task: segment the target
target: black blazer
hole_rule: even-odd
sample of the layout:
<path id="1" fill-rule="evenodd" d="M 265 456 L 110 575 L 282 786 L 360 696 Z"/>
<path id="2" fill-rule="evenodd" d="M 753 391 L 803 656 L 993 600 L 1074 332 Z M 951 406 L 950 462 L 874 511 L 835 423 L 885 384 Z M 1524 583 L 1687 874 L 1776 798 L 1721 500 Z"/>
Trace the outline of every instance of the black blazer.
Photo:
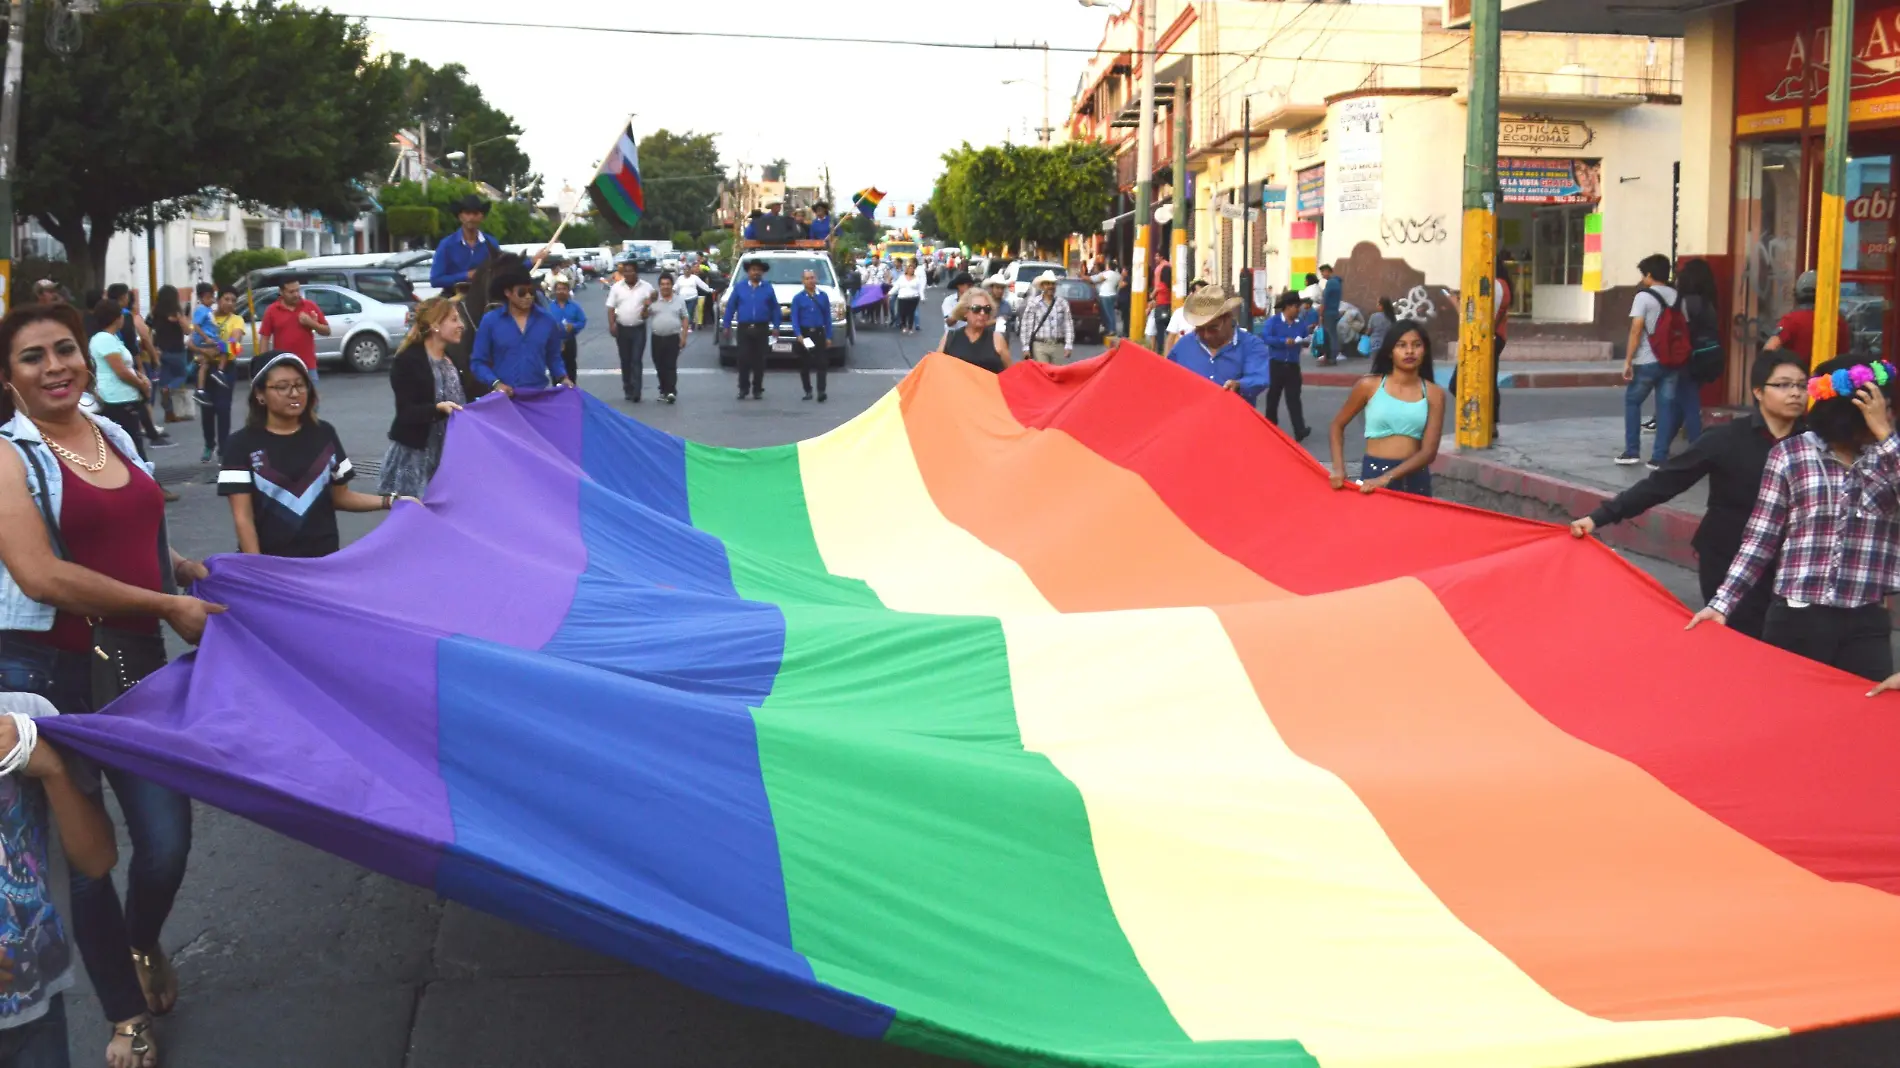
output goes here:
<path id="1" fill-rule="evenodd" d="M 388 432 L 389 441 L 417 449 L 426 449 L 432 425 L 448 417 L 436 408 L 435 381 L 425 346 L 417 344 L 405 348 L 394 357 L 390 370 L 390 381 L 395 403 L 395 416 Z M 465 370 L 458 370 L 465 396 L 473 397 L 469 376 Z"/>

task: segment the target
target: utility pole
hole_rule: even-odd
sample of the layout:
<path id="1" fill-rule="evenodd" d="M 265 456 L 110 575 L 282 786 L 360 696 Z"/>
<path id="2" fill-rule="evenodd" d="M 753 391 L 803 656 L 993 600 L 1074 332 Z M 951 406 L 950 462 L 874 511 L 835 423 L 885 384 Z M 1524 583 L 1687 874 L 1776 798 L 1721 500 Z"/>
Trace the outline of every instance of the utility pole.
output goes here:
<path id="1" fill-rule="evenodd" d="M 1052 127 L 1050 121 L 1049 68 L 1049 46 L 1046 40 L 1042 47 L 1043 52 L 1042 77 L 1042 94 L 1043 108 L 1042 125 L 1039 130 L 1041 143 L 1046 147 L 1052 143 Z"/>
<path id="2" fill-rule="evenodd" d="M 1177 78 L 1173 83 L 1171 113 L 1174 127 L 1172 153 L 1173 216 L 1171 248 L 1173 307 L 1178 309 L 1184 300 L 1190 272 L 1186 266 L 1189 211 L 1187 199 L 1187 166 L 1188 124 L 1193 113 L 1187 106 L 1187 92 L 1184 80 Z M 1159 337 L 1157 343 L 1165 343 Z"/>
<path id="3" fill-rule="evenodd" d="M 1123 336 L 1132 338 L 1145 336 L 1149 258 L 1152 240 L 1151 227 L 1151 204 L 1153 193 L 1155 78 L 1156 13 L 1154 0 L 1139 0 L 1142 11 L 1141 50 L 1142 74 L 1137 154 L 1138 178 L 1136 198 L 1135 243 L 1130 270 L 1132 277 L 1129 323 L 1124 324 Z"/>
<path id="4" fill-rule="evenodd" d="M 1830 63 L 1826 117 L 1825 151 L 1819 226 L 1819 257 L 1816 265 L 1818 286 L 1815 312 L 1811 363 L 1814 367 L 1836 356 L 1841 350 L 1838 327 L 1845 212 L 1845 166 L 1848 143 L 1855 9 L 1854 0 L 1833 0 L 1830 36 Z"/>
<path id="5" fill-rule="evenodd" d="M 146 295 L 146 311 L 150 311 L 151 303 L 155 300 L 156 290 L 158 286 L 158 276 L 155 208 L 149 204 L 146 213 L 146 238 L 148 269 L 148 285 Z"/>
<path id="6" fill-rule="evenodd" d="M 1243 135 L 1241 161 L 1242 165 L 1242 184 L 1239 198 L 1241 239 L 1239 256 L 1241 285 L 1243 289 L 1243 309 L 1251 312 L 1250 274 L 1250 227 L 1246 212 L 1246 190 L 1250 183 L 1251 141 L 1251 94 L 1243 98 Z"/>
<path id="7" fill-rule="evenodd" d="M 1495 432 L 1493 394 L 1496 379 L 1494 273 L 1496 257 L 1498 181 L 1497 177 L 1498 99 L 1500 61 L 1500 0 L 1473 0 L 1471 7 L 1471 47 L 1463 192 L 1460 351 L 1457 373 L 1457 444 L 1465 449 L 1490 447 Z"/>
<path id="8" fill-rule="evenodd" d="M 418 158 L 421 174 L 421 187 L 425 200 L 428 192 L 429 176 L 427 156 L 426 118 L 418 123 L 419 134 L 418 149 Z"/>
<path id="9" fill-rule="evenodd" d="M 12 304 L 11 283 L 14 235 L 15 231 L 12 186 L 17 163 L 19 100 L 23 74 L 23 56 L 26 14 L 25 0 L 8 0 L 7 51 L 3 78 L 0 82 L 0 91 L 4 96 L 0 103 L 0 311 Z"/>

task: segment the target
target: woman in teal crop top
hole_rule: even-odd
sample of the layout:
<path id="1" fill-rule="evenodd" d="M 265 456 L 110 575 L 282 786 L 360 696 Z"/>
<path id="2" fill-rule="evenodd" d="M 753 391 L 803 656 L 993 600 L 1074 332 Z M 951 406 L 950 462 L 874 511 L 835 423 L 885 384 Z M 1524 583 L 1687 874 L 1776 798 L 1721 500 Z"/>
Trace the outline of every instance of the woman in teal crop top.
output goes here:
<path id="1" fill-rule="evenodd" d="M 1356 384 L 1331 426 L 1332 484 L 1336 489 L 1345 485 L 1344 435 L 1348 424 L 1364 410 L 1366 442 L 1359 486 L 1363 493 L 1383 488 L 1432 497 L 1430 466 L 1436 456 L 1446 410 L 1446 393 L 1434 382 L 1430 338 L 1422 324 L 1407 319 L 1392 325 L 1373 361 L 1371 372 Z"/>

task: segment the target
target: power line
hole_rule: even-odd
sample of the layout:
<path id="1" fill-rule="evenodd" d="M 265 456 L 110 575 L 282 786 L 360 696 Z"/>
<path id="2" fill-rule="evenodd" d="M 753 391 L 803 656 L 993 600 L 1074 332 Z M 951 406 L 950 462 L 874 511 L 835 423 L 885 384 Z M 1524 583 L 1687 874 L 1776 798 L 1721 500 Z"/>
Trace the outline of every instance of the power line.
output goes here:
<path id="1" fill-rule="evenodd" d="M 643 36 L 928 48 L 953 50 L 1046 52 L 1095 56 L 1120 54 L 1124 49 L 1049 45 L 1038 43 L 1000 42 L 986 43 L 918 40 L 700 30 L 678 30 L 411 15 L 369 14 L 331 11 L 339 17 L 437 25 L 452 25 L 508 29 L 534 29 Z M 1250 52 L 1223 50 L 1161 53 L 1171 58 L 1202 58 L 1223 57 L 1262 61 L 1324 63 L 1364 66 L 1370 61 L 1306 56 L 1265 56 L 1257 49 Z M 1467 66 L 1427 64 L 1416 62 L 1380 62 L 1383 67 L 1466 72 Z M 1649 75 L 1595 74 L 1599 80 L 1644 82 L 1652 79 Z M 1528 76 L 1557 76 L 1563 72 L 1549 71 L 1504 70 L 1500 73 Z M 174 4 L 181 0 L 146 0 L 146 3 Z M 1400 33 L 1371 29 L 1364 32 Z"/>

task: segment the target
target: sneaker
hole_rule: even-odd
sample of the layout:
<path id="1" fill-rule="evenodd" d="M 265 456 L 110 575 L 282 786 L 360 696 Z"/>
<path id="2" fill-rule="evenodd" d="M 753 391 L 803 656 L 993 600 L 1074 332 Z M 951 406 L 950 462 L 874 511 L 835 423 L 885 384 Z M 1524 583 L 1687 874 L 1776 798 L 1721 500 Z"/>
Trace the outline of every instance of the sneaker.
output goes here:
<path id="1" fill-rule="evenodd" d="M 761 387 L 753 390 L 751 395 L 754 400 L 762 400 L 764 397 L 764 392 Z"/>
<path id="2" fill-rule="evenodd" d="M 1653 418 L 1643 422 L 1640 427 L 1645 431 L 1654 432 L 1657 428 L 1657 421 Z"/>
<path id="3" fill-rule="evenodd" d="M 1653 472 L 1659 470 L 1661 465 L 1654 461 L 1646 462 L 1646 469 Z"/>
<path id="4" fill-rule="evenodd" d="M 1302 442 L 1308 438 L 1312 433 L 1312 428 L 1310 426 L 1299 428 L 1295 433 L 1296 442 Z"/>
<path id="5" fill-rule="evenodd" d="M 1618 465 L 1634 465 L 1642 462 L 1641 457 L 1632 452 L 1626 452 L 1615 458 L 1614 462 Z"/>
<path id="6" fill-rule="evenodd" d="M 741 389 L 738 393 L 736 399 L 742 401 L 749 399 L 750 395 L 747 390 Z"/>
<path id="7" fill-rule="evenodd" d="M 149 448 L 167 448 L 174 447 L 177 443 L 168 437 L 152 439 L 148 444 Z"/>
<path id="8" fill-rule="evenodd" d="M 213 450 L 207 448 L 202 452 L 200 464 L 209 464 L 213 462 Z"/>
<path id="9" fill-rule="evenodd" d="M 808 389 L 804 391 L 801 399 L 804 401 L 811 401 L 813 398 L 813 394 L 811 390 Z"/>
<path id="10" fill-rule="evenodd" d="M 819 392 L 817 395 L 816 400 L 821 403 L 825 402 L 827 398 L 827 394 L 823 392 Z"/>
<path id="11" fill-rule="evenodd" d="M 665 404 L 674 404 L 677 400 L 676 394 L 668 393 L 661 396 Z"/>

